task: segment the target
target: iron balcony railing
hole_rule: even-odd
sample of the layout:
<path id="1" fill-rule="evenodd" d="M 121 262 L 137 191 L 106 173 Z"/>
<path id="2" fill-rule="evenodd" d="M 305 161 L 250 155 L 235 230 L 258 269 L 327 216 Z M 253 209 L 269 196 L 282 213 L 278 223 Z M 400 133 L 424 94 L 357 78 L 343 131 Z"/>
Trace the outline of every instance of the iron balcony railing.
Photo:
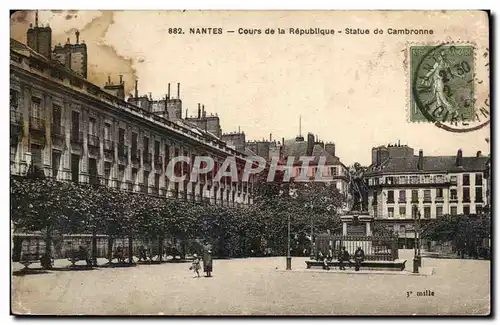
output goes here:
<path id="1" fill-rule="evenodd" d="M 70 136 L 71 143 L 76 144 L 82 144 L 83 142 L 84 136 L 82 131 L 78 131 L 74 130 L 71 133 L 71 138 Z"/>
<path id="2" fill-rule="evenodd" d="M 61 125 L 58 123 L 53 123 L 51 127 L 52 132 L 52 136 L 58 138 L 64 138 L 65 136 L 65 128 Z"/>
<path id="3" fill-rule="evenodd" d="M 99 140 L 100 140 L 98 136 L 92 134 L 88 134 L 88 146 L 91 147 L 98 148 L 99 146 Z"/>
<path id="4" fill-rule="evenodd" d="M 125 145 L 121 143 L 119 143 L 118 146 L 118 155 L 119 159 L 127 159 L 128 157 L 128 146 Z"/>
<path id="5" fill-rule="evenodd" d="M 45 131 L 45 120 L 41 118 L 35 117 L 31 116 L 33 117 L 30 117 L 30 128 L 33 130 L 41 131 Z"/>
<path id="6" fill-rule="evenodd" d="M 158 155 L 155 155 L 154 158 L 154 164 L 156 169 L 161 169 L 162 167 L 162 165 L 163 157 Z"/>
<path id="7" fill-rule="evenodd" d="M 21 112 L 14 110 L 10 110 L 10 123 L 14 125 L 20 125 L 22 124 L 22 120 L 23 116 Z"/>
<path id="8" fill-rule="evenodd" d="M 152 161 L 152 154 L 148 152 L 143 152 L 143 163 L 149 165 L 151 165 Z"/>
<path id="9" fill-rule="evenodd" d="M 104 145 L 104 151 L 110 152 L 114 151 L 114 142 L 112 140 L 106 139 L 105 139 L 103 143 Z"/>
<path id="10" fill-rule="evenodd" d="M 131 159 L 132 163 L 136 164 L 140 163 L 140 153 L 138 149 L 131 148 Z"/>

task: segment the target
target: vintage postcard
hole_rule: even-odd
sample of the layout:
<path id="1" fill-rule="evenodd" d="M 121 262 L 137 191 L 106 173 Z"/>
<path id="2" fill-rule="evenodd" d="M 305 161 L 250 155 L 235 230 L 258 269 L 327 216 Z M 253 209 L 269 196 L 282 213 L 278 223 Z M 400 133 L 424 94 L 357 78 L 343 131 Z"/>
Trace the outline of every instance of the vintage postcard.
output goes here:
<path id="1" fill-rule="evenodd" d="M 490 315 L 491 298 L 490 35 L 489 11 L 130 11 L 32 10 L 12 12 L 10 20 L 10 106 L 11 313 L 15 315 L 255 315 L 399 315 Z"/>

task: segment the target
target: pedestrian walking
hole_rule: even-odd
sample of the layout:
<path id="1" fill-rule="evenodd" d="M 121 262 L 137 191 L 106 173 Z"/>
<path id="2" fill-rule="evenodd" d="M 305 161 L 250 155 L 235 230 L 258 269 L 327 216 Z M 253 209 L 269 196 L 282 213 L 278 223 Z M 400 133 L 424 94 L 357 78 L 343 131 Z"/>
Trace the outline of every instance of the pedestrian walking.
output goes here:
<path id="1" fill-rule="evenodd" d="M 212 256 L 212 251 L 209 249 L 207 249 L 203 257 L 203 264 L 204 272 L 206 273 L 206 277 L 211 277 L 211 273 L 213 269 Z"/>
<path id="2" fill-rule="evenodd" d="M 194 258 L 192 262 L 192 264 L 190 268 L 189 269 L 194 271 L 194 273 L 198 276 L 194 276 L 199 278 L 200 276 L 199 271 L 201 267 L 200 266 L 200 260 L 196 253 L 193 256 Z"/>

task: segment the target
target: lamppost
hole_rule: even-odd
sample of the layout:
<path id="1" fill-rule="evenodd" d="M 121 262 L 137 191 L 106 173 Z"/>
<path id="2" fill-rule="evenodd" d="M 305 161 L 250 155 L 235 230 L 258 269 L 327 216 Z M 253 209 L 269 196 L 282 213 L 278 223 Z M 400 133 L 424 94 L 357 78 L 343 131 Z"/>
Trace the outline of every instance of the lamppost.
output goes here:
<path id="1" fill-rule="evenodd" d="M 417 205 L 413 205 L 414 213 L 414 217 L 415 225 L 414 223 L 415 233 L 414 255 L 413 262 L 413 273 L 419 273 L 419 268 L 421 265 L 420 247 L 419 236 L 420 225 L 419 223 L 421 215 Z"/>
<path id="2" fill-rule="evenodd" d="M 291 227 L 291 220 L 290 216 L 291 212 L 290 209 L 287 214 L 288 216 L 288 224 L 287 245 L 287 249 L 286 266 L 286 270 L 291 270 L 291 263 L 292 259 L 291 254 Z M 291 199 L 295 199 L 297 196 L 296 190 L 290 188 L 289 193 L 288 193 Z"/>

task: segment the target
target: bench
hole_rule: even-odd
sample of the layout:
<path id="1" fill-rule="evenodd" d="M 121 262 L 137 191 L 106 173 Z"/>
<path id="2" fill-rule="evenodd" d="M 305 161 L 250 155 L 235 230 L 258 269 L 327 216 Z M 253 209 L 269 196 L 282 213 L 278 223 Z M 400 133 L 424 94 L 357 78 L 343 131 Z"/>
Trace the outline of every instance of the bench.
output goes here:
<path id="1" fill-rule="evenodd" d="M 72 252 L 70 257 L 67 258 L 67 260 L 71 262 L 71 267 L 75 267 L 76 262 L 80 261 L 84 261 L 88 264 L 86 265 L 92 267 L 92 261 L 91 263 L 90 257 L 88 253 L 84 252 L 74 251 L 76 252 Z"/>
<path id="2" fill-rule="evenodd" d="M 368 260 L 362 261 L 360 267 L 367 269 L 388 269 L 402 271 L 405 269 L 406 260 L 386 261 Z M 322 261 L 310 260 L 305 262 L 308 269 L 312 267 L 324 267 L 324 262 Z M 339 267 L 341 263 L 337 260 L 327 261 L 327 265 L 330 267 Z M 354 267 L 355 264 L 354 261 L 347 262 L 347 261 L 342 264 L 346 267 Z"/>
<path id="3" fill-rule="evenodd" d="M 25 266 L 23 267 L 26 269 L 28 269 L 31 264 L 36 263 L 40 263 L 40 257 L 38 254 L 34 253 L 25 253 L 27 254 L 22 254 L 22 259 L 21 257 L 20 263 Z"/>

